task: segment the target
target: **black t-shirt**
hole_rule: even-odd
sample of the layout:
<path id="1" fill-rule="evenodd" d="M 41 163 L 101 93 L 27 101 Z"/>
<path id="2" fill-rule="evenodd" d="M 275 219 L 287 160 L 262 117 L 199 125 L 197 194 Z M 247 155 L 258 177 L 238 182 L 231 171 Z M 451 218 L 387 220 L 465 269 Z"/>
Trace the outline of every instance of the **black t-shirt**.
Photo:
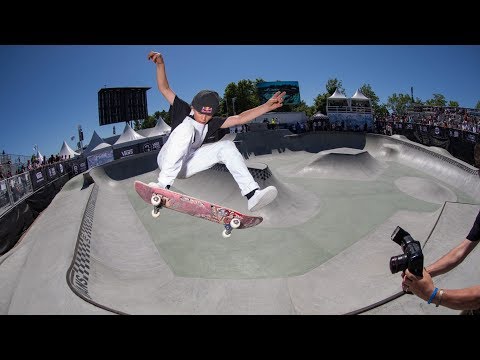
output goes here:
<path id="1" fill-rule="evenodd" d="M 171 131 L 173 131 L 178 125 L 182 123 L 185 118 L 189 115 L 191 111 L 191 107 L 188 103 L 181 99 L 176 95 L 173 104 L 169 109 L 171 122 Z M 210 121 L 207 123 L 208 127 L 207 133 L 205 137 L 205 141 L 213 136 L 218 131 L 225 121 L 227 119 L 224 117 L 212 117 Z"/>
<path id="2" fill-rule="evenodd" d="M 480 212 L 479 212 L 469 233 L 466 238 L 469 240 L 473 241 L 477 241 L 480 240 Z"/>

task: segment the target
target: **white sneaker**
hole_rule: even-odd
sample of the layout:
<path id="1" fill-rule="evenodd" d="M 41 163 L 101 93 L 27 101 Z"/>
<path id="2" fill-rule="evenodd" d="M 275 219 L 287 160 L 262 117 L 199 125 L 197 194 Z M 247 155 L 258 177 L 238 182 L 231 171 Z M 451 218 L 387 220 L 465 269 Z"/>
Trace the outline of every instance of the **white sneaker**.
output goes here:
<path id="1" fill-rule="evenodd" d="M 255 191 L 254 195 L 248 200 L 248 210 L 253 212 L 267 205 L 273 201 L 276 197 L 278 193 L 277 189 L 273 186 L 269 186 L 264 189 Z"/>

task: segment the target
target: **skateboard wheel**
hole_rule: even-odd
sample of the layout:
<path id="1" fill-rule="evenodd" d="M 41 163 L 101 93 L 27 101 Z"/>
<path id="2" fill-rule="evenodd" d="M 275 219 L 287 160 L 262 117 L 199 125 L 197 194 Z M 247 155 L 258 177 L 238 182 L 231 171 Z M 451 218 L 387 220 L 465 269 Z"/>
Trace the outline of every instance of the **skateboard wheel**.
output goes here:
<path id="1" fill-rule="evenodd" d="M 152 217 L 157 218 L 160 216 L 160 210 L 155 208 L 153 208 L 151 213 Z"/>
<path id="2" fill-rule="evenodd" d="M 226 228 L 225 230 L 223 230 L 222 234 L 223 238 L 229 238 L 231 235 L 231 230 L 229 233 Z"/>
<path id="3" fill-rule="evenodd" d="M 152 205 L 156 206 L 160 205 L 161 201 L 161 196 L 157 194 L 153 194 L 151 198 L 151 201 Z"/>
<path id="4" fill-rule="evenodd" d="M 234 229 L 238 228 L 239 226 L 240 228 L 241 223 L 240 219 L 236 218 L 233 218 L 230 222 L 230 226 Z"/>

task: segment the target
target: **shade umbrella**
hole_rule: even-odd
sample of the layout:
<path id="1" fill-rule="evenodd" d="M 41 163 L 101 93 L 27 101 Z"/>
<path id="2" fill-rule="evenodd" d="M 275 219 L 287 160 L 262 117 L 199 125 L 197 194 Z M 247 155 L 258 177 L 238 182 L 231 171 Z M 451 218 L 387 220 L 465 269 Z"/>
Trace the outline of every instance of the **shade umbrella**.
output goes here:
<path id="1" fill-rule="evenodd" d="M 311 118 L 311 120 L 327 120 L 329 119 L 327 115 L 320 113 L 322 112 L 318 112 L 314 114 L 313 114 Z"/>

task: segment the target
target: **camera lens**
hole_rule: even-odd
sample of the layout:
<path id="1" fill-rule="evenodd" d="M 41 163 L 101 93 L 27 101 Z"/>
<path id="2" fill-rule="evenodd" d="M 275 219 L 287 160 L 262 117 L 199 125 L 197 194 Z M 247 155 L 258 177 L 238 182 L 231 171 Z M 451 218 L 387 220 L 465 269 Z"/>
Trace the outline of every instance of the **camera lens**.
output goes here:
<path id="1" fill-rule="evenodd" d="M 408 268 L 408 258 L 406 254 L 395 256 L 390 258 L 390 270 L 392 274 L 402 271 Z"/>

